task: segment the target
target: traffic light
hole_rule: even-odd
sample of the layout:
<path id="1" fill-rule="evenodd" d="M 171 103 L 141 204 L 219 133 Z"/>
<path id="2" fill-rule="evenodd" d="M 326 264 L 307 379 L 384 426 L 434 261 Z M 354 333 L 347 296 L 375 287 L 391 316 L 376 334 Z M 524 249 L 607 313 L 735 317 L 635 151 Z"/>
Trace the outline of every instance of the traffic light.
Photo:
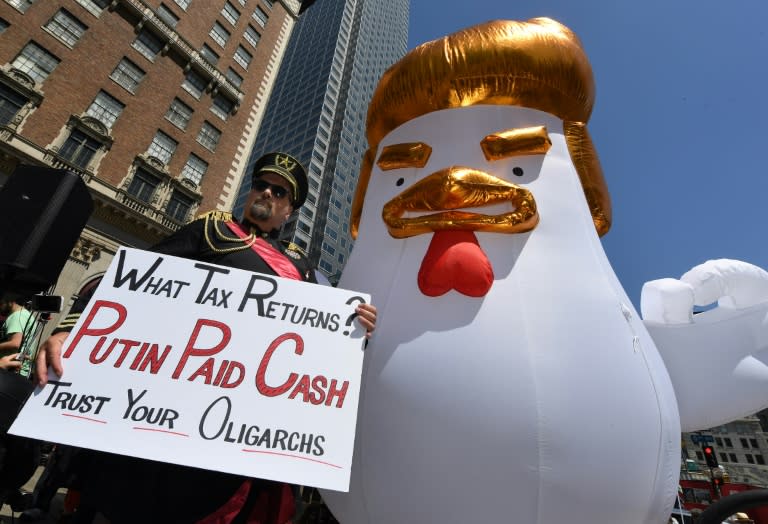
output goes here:
<path id="1" fill-rule="evenodd" d="M 725 480 L 721 477 L 713 477 L 711 480 L 712 487 L 716 494 L 721 495 L 722 493 L 722 488 L 724 481 Z"/>
<path id="2" fill-rule="evenodd" d="M 713 446 L 707 445 L 702 447 L 702 451 L 704 455 L 707 466 L 711 468 L 717 468 L 719 465 Z"/>

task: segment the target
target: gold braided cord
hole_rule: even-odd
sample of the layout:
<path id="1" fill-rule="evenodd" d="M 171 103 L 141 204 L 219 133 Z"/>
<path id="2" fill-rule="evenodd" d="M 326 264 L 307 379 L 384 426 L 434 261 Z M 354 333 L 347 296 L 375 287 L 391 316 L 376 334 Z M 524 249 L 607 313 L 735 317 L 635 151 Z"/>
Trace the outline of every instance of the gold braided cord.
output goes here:
<path id="1" fill-rule="evenodd" d="M 209 232 L 209 222 L 212 218 L 206 215 L 205 219 L 204 230 L 204 237 L 210 249 L 214 252 L 220 254 L 228 253 L 245 250 L 249 248 L 255 243 L 257 238 L 256 234 L 252 232 L 249 236 L 243 239 L 236 237 L 229 237 L 225 235 L 219 230 L 218 223 L 219 221 L 214 218 L 213 228 L 214 228 L 218 240 L 224 240 L 228 242 L 237 242 L 243 244 L 230 248 L 220 248 L 215 246 L 210 237 Z"/>

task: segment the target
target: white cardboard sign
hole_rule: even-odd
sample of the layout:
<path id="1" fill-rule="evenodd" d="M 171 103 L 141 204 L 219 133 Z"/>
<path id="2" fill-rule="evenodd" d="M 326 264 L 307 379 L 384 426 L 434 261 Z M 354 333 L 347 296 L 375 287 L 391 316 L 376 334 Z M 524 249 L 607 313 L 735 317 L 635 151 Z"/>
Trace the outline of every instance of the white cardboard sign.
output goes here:
<path id="1" fill-rule="evenodd" d="M 348 490 L 363 358 L 364 329 L 354 319 L 354 307 L 371 299 L 368 295 L 138 250 L 121 248 L 63 348 L 65 374 L 34 392 L 10 430 L 13 434 L 150 459 L 263 478 L 344 491 Z"/>

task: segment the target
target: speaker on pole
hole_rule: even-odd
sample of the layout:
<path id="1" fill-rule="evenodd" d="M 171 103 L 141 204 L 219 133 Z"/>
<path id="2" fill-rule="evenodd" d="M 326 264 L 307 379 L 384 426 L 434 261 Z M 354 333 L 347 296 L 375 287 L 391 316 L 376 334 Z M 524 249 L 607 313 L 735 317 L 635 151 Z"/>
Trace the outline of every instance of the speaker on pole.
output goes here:
<path id="1" fill-rule="evenodd" d="M 93 209 L 93 201 L 85 184 L 78 174 L 66 170 L 27 165 L 20 165 L 14 171 L 0 192 L 0 291 L 12 291 L 25 294 L 33 294 L 43 291 L 55 283 Z"/>

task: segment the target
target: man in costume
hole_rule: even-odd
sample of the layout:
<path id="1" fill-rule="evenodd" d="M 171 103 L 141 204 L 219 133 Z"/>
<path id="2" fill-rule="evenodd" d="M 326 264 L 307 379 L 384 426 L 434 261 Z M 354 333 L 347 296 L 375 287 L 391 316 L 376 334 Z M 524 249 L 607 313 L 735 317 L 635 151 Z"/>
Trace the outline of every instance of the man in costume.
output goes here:
<path id="1" fill-rule="evenodd" d="M 224 524 L 229 523 L 285 524 L 293 514 L 294 502 L 290 485 L 270 481 L 110 454 L 91 452 L 91 463 L 85 467 L 81 510 L 84 515 L 100 510 L 114 524 L 133 522 Z M 156 252 L 297 280 L 316 282 L 313 269 L 304 254 L 293 244 L 286 245 L 278 240 L 279 228 L 306 199 L 308 185 L 306 171 L 294 157 L 283 153 L 271 153 L 261 157 L 255 164 L 252 174 L 252 186 L 241 222 L 236 222 L 228 213 L 212 212 L 189 224 L 151 249 Z M 62 375 L 61 348 L 67 334 L 74 326 L 87 301 L 86 297 L 77 301 L 69 314 L 40 349 L 37 361 L 37 376 L 40 384 L 46 384 L 48 366 L 58 375 Z M 364 303 L 356 309 L 360 323 L 370 334 L 375 325 L 376 308 Z"/>

